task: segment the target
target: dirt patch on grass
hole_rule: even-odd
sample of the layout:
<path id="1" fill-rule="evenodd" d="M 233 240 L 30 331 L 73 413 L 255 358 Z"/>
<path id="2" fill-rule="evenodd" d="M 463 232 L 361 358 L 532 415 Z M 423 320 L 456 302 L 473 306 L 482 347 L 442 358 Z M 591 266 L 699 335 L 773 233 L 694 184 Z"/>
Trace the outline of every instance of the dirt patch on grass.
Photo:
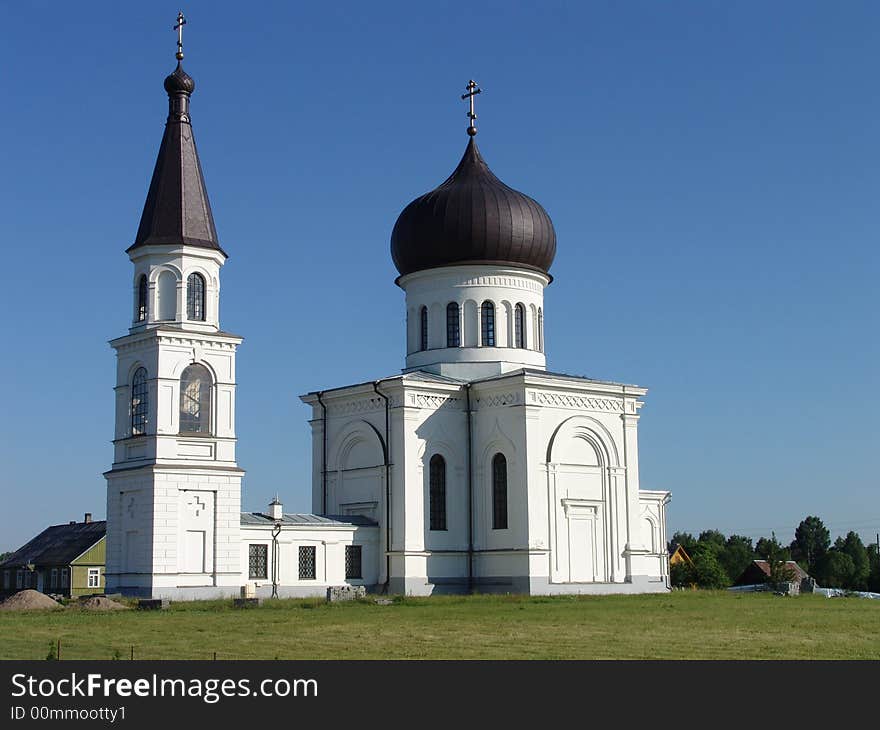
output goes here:
<path id="1" fill-rule="evenodd" d="M 63 608 L 60 604 L 48 596 L 33 589 L 27 589 L 17 593 L 0 603 L 0 611 L 54 610 Z"/>
<path id="2" fill-rule="evenodd" d="M 79 601 L 78 606 L 86 610 L 101 611 L 128 610 L 130 607 L 102 596 L 93 596 L 86 599 Z"/>

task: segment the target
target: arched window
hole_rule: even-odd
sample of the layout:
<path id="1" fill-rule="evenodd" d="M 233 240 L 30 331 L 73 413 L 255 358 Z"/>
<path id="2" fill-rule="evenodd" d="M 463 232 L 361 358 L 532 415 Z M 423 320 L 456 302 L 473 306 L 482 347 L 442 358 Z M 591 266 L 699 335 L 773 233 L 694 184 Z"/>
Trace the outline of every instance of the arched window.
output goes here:
<path id="1" fill-rule="evenodd" d="M 148 309 L 148 283 L 146 275 L 141 275 L 138 284 L 137 321 L 144 321 L 147 319 Z"/>
<path id="2" fill-rule="evenodd" d="M 430 530 L 447 530 L 446 511 L 446 467 L 444 458 L 436 453 L 430 460 L 429 469 Z"/>
<path id="3" fill-rule="evenodd" d="M 131 436 L 137 436 L 145 434 L 148 415 L 148 403 L 147 372 L 144 367 L 139 367 L 132 378 L 130 407 L 131 415 Z"/>
<path id="4" fill-rule="evenodd" d="M 493 529 L 507 529 L 508 525 L 507 504 L 507 467 L 505 455 L 498 453 L 493 457 L 492 466 L 493 512 Z"/>
<path id="5" fill-rule="evenodd" d="M 495 308 L 493 302 L 486 300 L 481 306 L 481 346 L 495 346 Z"/>
<path id="6" fill-rule="evenodd" d="M 200 321 L 205 321 L 205 282 L 203 277 L 197 273 L 191 273 L 187 280 L 187 317 L 189 320 Z"/>
<path id="7" fill-rule="evenodd" d="M 168 270 L 164 270 L 159 275 L 156 287 L 156 297 L 158 302 L 155 312 L 157 320 L 166 321 L 175 320 L 177 316 L 177 280 L 175 274 Z"/>
<path id="8" fill-rule="evenodd" d="M 451 302 L 447 305 L 446 312 L 447 334 L 447 347 L 460 347 L 461 343 L 460 332 L 460 313 L 459 306 L 456 302 Z"/>
<path id="9" fill-rule="evenodd" d="M 519 348 L 526 348 L 525 322 L 525 308 L 522 303 L 518 303 L 515 308 L 514 315 L 514 347 Z"/>
<path id="10" fill-rule="evenodd" d="M 543 331 L 543 315 L 542 308 L 538 307 L 538 349 L 540 352 L 544 352 Z"/>
<path id="11" fill-rule="evenodd" d="M 211 375 L 203 365 L 197 364 L 191 364 L 182 372 L 180 387 L 180 432 L 193 433 L 210 433 L 211 407 Z"/>
<path id="12" fill-rule="evenodd" d="M 423 306 L 420 311 L 420 350 L 424 351 L 428 349 L 428 310 L 426 306 Z"/>

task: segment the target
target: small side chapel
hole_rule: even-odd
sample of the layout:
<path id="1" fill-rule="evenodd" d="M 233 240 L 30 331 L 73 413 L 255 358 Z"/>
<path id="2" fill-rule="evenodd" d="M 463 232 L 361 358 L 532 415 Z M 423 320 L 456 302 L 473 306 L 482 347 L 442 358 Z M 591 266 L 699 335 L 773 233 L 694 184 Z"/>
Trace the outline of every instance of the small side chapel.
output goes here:
<path id="1" fill-rule="evenodd" d="M 278 596 L 323 595 L 331 586 L 364 585 L 370 591 L 424 595 L 440 592 L 514 592 L 534 594 L 653 592 L 669 590 L 665 516 L 670 493 L 639 488 L 638 423 L 646 388 L 552 372 L 546 366 L 543 299 L 557 247 L 551 218 L 537 201 L 505 185 L 492 173 L 476 146 L 475 81 L 467 84 L 468 140 L 461 162 L 441 185 L 407 204 L 394 225 L 390 248 L 407 312 L 405 365 L 400 374 L 301 395 L 312 412 L 312 514 L 285 514 L 277 498 L 263 513 L 240 512 L 242 471 L 235 461 L 235 355 L 242 338 L 220 329 L 219 278 L 226 256 L 218 241 L 192 131 L 188 105 L 196 84 L 182 69 L 182 14 L 178 19 L 178 67 L 165 79 L 169 116 L 135 242 L 127 251 L 134 266 L 130 333 L 111 342 L 117 353 L 115 457 L 107 478 L 107 591 L 154 597 L 195 598 L 251 593 Z"/>

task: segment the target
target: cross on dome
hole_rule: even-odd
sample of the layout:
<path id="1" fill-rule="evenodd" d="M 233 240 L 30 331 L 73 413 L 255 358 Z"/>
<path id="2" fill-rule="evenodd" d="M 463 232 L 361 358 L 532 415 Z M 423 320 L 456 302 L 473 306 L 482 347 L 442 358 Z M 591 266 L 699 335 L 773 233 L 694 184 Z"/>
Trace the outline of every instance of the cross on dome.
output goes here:
<path id="1" fill-rule="evenodd" d="M 474 122 L 476 120 L 477 116 L 475 112 L 475 106 L 474 99 L 475 95 L 480 94 L 481 90 L 473 79 L 470 79 L 466 87 L 467 93 L 461 96 L 462 100 L 469 99 L 469 110 L 467 114 L 470 121 L 470 124 L 467 129 L 468 135 L 475 136 L 477 132 Z"/>
<path id="2" fill-rule="evenodd" d="M 181 60 L 184 58 L 183 47 L 183 27 L 187 22 L 183 13 L 179 11 L 177 18 L 177 22 L 173 29 L 176 30 L 178 35 L 176 56 L 177 60 Z"/>

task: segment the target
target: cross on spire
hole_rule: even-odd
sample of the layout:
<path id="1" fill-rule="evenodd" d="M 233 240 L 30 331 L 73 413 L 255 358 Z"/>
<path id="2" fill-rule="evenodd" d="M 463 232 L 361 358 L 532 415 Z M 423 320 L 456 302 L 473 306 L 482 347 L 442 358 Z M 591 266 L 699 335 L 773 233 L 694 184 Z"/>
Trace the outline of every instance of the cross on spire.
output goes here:
<path id="1" fill-rule="evenodd" d="M 461 100 L 468 99 L 469 101 L 469 110 L 467 114 L 470 121 L 470 124 L 467 129 L 468 135 L 472 136 L 476 135 L 477 131 L 474 123 L 476 119 L 474 100 L 475 95 L 481 93 L 481 89 L 477 87 L 477 84 L 472 78 L 468 83 L 466 87 L 468 93 L 462 95 Z"/>
<path id="2" fill-rule="evenodd" d="M 183 13 L 179 11 L 177 18 L 177 23 L 173 28 L 178 34 L 176 58 L 179 61 L 184 58 L 183 49 L 183 27 L 187 22 Z"/>

